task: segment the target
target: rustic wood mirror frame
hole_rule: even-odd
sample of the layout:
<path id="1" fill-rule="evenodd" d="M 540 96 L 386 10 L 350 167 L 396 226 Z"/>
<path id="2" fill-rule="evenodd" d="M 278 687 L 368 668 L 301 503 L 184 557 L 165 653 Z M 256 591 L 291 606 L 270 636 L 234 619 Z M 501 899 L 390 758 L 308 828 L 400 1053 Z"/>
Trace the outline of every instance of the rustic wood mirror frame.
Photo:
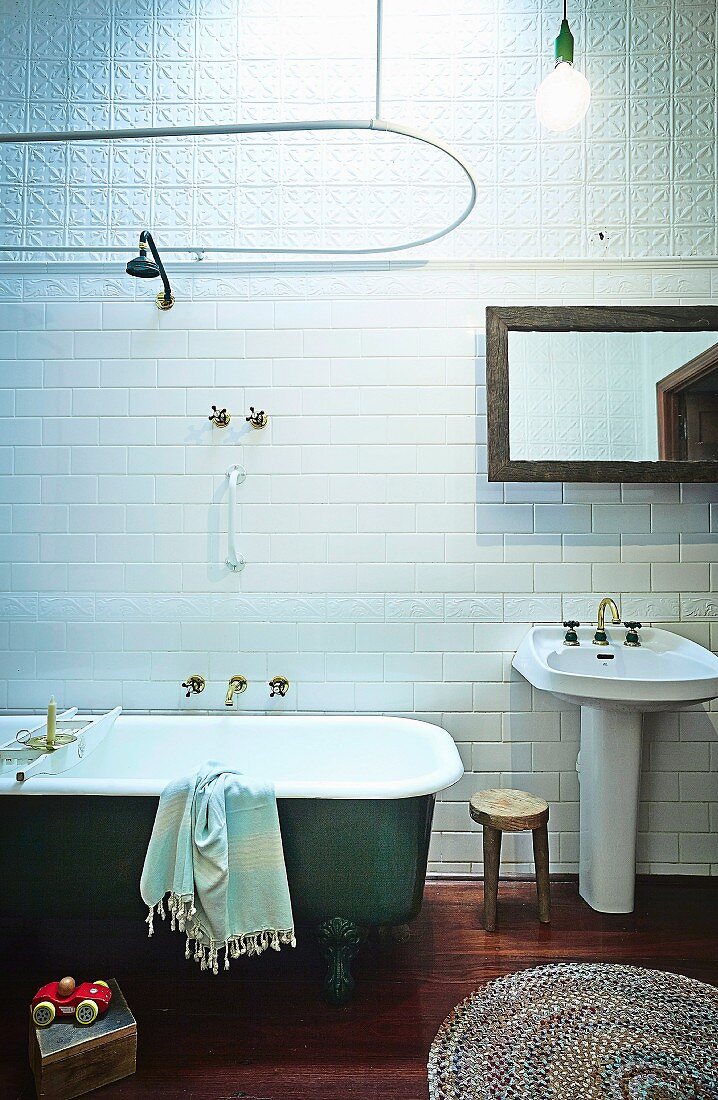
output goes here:
<path id="1" fill-rule="evenodd" d="M 524 482 L 712 482 L 718 480 L 718 461 L 574 461 L 514 460 L 510 459 L 509 414 L 509 381 L 508 336 L 510 331 L 565 332 L 584 331 L 623 332 L 684 331 L 718 331 L 718 307 L 710 306 L 627 307 L 619 306 L 598 306 L 532 307 L 486 307 L 486 384 L 489 481 Z"/>

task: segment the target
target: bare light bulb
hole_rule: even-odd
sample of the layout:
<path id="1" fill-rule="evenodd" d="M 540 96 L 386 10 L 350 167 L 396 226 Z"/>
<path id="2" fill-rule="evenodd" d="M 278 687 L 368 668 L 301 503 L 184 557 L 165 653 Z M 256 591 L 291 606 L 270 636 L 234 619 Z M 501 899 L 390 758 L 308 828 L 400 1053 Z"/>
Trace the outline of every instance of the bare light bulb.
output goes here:
<path id="1" fill-rule="evenodd" d="M 553 70 L 540 85 L 536 94 L 536 109 L 539 120 L 546 128 L 554 132 L 564 132 L 579 124 L 586 114 L 590 103 L 591 91 L 589 83 L 585 76 L 574 68 L 572 62 L 559 60 Z"/>

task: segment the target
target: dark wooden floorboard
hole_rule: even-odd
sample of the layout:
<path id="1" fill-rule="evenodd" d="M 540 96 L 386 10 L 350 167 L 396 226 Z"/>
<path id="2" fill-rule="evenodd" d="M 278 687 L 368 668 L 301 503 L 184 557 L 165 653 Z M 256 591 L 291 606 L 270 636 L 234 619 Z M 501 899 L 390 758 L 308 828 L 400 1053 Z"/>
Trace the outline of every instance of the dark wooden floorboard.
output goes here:
<path id="1" fill-rule="evenodd" d="M 628 917 L 596 915 L 579 899 L 575 882 L 552 883 L 552 925 L 536 922 L 534 884 L 501 882 L 497 931 L 489 935 L 481 927 L 482 884 L 461 882 L 429 883 L 422 912 L 405 945 L 371 940 L 355 964 L 358 992 L 352 1005 L 337 1009 L 324 1004 L 319 995 L 323 964 L 309 935 L 304 935 L 297 950 L 234 963 L 229 973 L 208 977 L 184 959 L 182 937 L 161 924 L 149 942 L 140 927 L 63 923 L 27 930 L 6 922 L 0 928 L 3 939 L 3 986 L 0 1001 L 0 1097 L 4 1100 L 28 1100 L 35 1095 L 27 1066 L 27 1005 L 39 984 L 69 972 L 80 978 L 116 976 L 138 1021 L 138 1074 L 97 1093 L 108 1100 L 237 1100 L 426 1100 L 426 1054 L 440 1023 L 457 1002 L 491 978 L 531 966 L 560 961 L 615 961 L 675 971 L 718 985 L 718 894 L 715 881 L 651 879 L 639 882 L 636 912 Z"/>

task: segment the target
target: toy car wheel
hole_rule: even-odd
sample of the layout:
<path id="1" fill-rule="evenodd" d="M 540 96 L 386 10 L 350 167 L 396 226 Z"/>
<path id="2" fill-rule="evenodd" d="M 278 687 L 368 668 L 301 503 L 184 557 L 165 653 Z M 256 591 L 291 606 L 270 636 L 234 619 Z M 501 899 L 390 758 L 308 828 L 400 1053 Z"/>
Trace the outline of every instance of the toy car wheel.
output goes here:
<path id="1" fill-rule="evenodd" d="M 91 1000 L 87 999 L 80 1002 L 77 1006 L 75 1014 L 76 1021 L 83 1026 L 87 1026 L 94 1022 L 98 1014 L 98 1008 L 96 1003 Z"/>
<path id="2" fill-rule="evenodd" d="M 32 1019 L 36 1026 L 41 1028 L 49 1026 L 53 1021 L 55 1017 L 55 1007 L 50 1001 L 40 1001 L 34 1008 L 32 1014 Z"/>
<path id="3" fill-rule="evenodd" d="M 96 986 L 100 986 L 105 988 L 109 988 L 108 983 L 103 980 L 97 980 L 92 984 Z"/>

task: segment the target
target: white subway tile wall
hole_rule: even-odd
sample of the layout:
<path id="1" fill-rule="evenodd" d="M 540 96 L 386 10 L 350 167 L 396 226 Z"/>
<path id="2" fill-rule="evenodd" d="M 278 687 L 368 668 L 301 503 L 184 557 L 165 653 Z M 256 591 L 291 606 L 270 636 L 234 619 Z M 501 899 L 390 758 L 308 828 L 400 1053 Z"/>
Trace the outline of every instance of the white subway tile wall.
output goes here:
<path id="1" fill-rule="evenodd" d="M 486 481 L 483 310 L 488 303 L 537 301 L 548 287 L 554 301 L 670 301 L 701 302 L 718 267 L 664 264 L 558 270 L 550 264 L 492 270 L 432 265 L 418 271 L 399 266 L 181 269 L 176 276 L 178 303 L 168 315 L 154 309 L 153 287 L 122 277 L 112 265 L 0 274 L 0 582 L 0 706 L 12 710 L 44 707 L 51 691 L 63 705 L 162 710 L 222 709 L 227 678 L 241 671 L 251 682 L 238 704 L 240 711 L 365 711 L 412 715 L 444 725 L 457 740 L 468 774 L 438 801 L 430 860 L 433 872 L 473 873 L 481 869 L 481 837 L 469 819 L 465 800 L 474 789 L 492 785 L 522 786 L 551 800 L 552 867 L 576 871 L 578 711 L 530 688 L 510 667 L 512 653 L 531 622 L 594 617 L 599 596 L 610 593 L 643 622 L 665 623 L 706 646 L 718 647 L 718 485 L 500 485 Z M 718 709 L 702 706 L 686 713 L 647 716 L 640 836 L 641 870 L 718 874 Z M 236 461 L 246 466 L 247 480 L 239 487 L 239 544 L 248 566 L 237 576 L 226 569 L 226 468 Z M 527 870 L 531 853 L 521 841 L 506 848 L 505 865 Z M 267 680 L 279 672 L 293 682 L 287 698 L 269 701 Z M 181 682 L 196 671 L 208 679 L 206 692 L 187 701 Z M 243 420 L 251 404 L 269 412 L 269 427 L 256 432 Z M 231 427 L 217 430 L 207 420 L 212 403 L 231 410 Z"/>
<path id="2" fill-rule="evenodd" d="M 539 128 L 534 107 L 535 87 L 551 68 L 561 9 L 555 0 L 394 0 L 385 5 L 383 117 L 438 135 L 472 165 L 480 187 L 479 202 L 469 223 L 427 250 L 433 256 L 687 257 L 716 255 L 716 3 L 705 0 L 573 0 L 569 8 L 578 64 L 592 83 L 592 106 L 582 127 L 560 136 Z M 343 132 L 142 143 L 5 146 L 0 177 L 0 246 L 131 243 L 146 222 L 163 238 L 214 246 L 358 247 L 410 240 L 450 222 L 466 203 L 466 186 L 454 165 L 434 150 L 380 133 Z M 160 5 L 147 0 L 11 0 L 0 6 L 0 130 L 34 131 L 310 118 L 370 118 L 374 112 L 375 5 L 344 0 L 176 0 Z M 427 306 L 427 329 L 417 334 L 401 309 L 367 321 L 361 301 L 337 313 L 332 334 L 323 333 L 324 310 L 319 304 L 302 319 L 306 355 L 416 354 L 463 355 L 460 331 L 447 343 L 440 301 Z M 253 356 L 299 355 L 291 308 L 278 310 L 270 325 L 258 309 L 236 312 L 233 327 L 247 331 L 247 352 Z M 75 355 L 122 356 L 129 336 L 125 330 L 117 340 L 107 331 L 99 343 L 78 339 Z M 56 331 L 28 336 L 19 353 L 31 359 L 51 342 L 61 356 L 69 341 Z M 588 282 L 598 295 L 619 293 L 623 277 L 620 271 Z M 656 288 L 661 295 L 684 293 L 681 273 L 668 273 Z M 563 276 L 547 272 L 537 291 L 550 299 L 559 294 Z M 224 355 L 233 337 L 217 331 L 204 354 Z M 476 324 L 472 305 L 458 303 L 452 325 Z M 102 298 L 123 293 L 108 274 Z M 139 334 L 132 354 L 154 354 Z M 48 300 L 53 292 L 38 278 L 34 293 Z M 652 292 L 648 273 L 636 285 L 643 296 Z M 92 329 L 92 308 L 74 327 Z M 400 328 L 388 338 L 363 328 Z M 705 271 L 699 293 L 711 293 Z M 522 278 L 516 277 L 513 294 L 522 295 Z"/>

